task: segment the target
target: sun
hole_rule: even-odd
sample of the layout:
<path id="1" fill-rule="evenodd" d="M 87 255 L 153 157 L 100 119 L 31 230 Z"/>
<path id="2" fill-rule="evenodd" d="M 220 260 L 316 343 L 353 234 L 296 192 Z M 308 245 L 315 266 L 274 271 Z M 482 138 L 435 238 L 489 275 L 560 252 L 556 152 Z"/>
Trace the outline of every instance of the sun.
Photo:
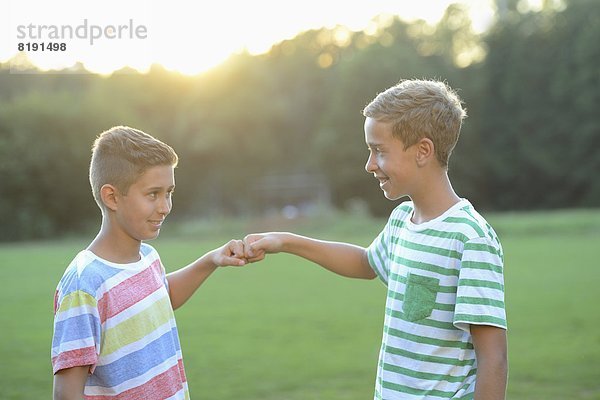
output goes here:
<path id="1" fill-rule="evenodd" d="M 51 2 L 40 0 L 9 0 L 9 13 L 0 16 L 3 26 L 10 27 L 2 33 L 10 39 L 0 41 L 0 60 L 6 60 L 15 56 L 18 43 L 31 42 L 49 42 L 51 38 L 18 38 L 16 33 L 19 26 L 66 26 L 73 29 L 85 24 L 94 28 L 96 33 L 102 30 L 102 35 L 91 45 L 88 38 L 72 37 L 51 40 L 66 43 L 67 50 L 62 52 L 31 51 L 21 55 L 42 70 L 66 68 L 79 63 L 92 72 L 104 74 L 126 67 L 145 72 L 154 64 L 160 64 L 167 69 L 190 75 L 194 75 L 218 66 L 233 54 L 243 51 L 253 54 L 266 53 L 274 44 L 293 37 L 306 30 L 342 26 L 348 31 L 368 30 L 374 17 L 383 15 L 400 17 L 406 20 L 423 19 L 429 23 L 435 23 L 443 14 L 451 0 L 376 0 L 365 2 L 306 0 L 302 2 L 272 2 L 268 0 L 243 1 L 239 0 L 223 0 L 216 2 L 189 2 L 182 0 L 166 2 L 155 0 L 105 0 L 101 2 L 82 2 L 78 0 L 58 0 Z M 492 0 L 462 0 L 472 12 L 475 27 L 483 30 L 493 16 Z M 130 21 L 147 29 L 147 37 L 143 39 L 110 37 L 116 26 Z"/>

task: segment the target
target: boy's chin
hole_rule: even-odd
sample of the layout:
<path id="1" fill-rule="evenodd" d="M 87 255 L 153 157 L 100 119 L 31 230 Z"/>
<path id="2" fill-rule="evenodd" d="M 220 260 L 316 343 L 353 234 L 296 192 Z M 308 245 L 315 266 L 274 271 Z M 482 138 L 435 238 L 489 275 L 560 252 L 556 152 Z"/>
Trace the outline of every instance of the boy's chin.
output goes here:
<path id="1" fill-rule="evenodd" d="M 157 231 L 150 233 L 144 236 L 141 240 L 144 241 L 154 240 L 154 239 L 158 238 L 159 234 L 160 234 L 160 230 L 157 230 Z"/>
<path id="2" fill-rule="evenodd" d="M 403 194 L 400 194 L 388 192 L 384 192 L 384 197 L 389 200 L 392 201 L 396 201 L 401 199 L 407 195 Z"/>

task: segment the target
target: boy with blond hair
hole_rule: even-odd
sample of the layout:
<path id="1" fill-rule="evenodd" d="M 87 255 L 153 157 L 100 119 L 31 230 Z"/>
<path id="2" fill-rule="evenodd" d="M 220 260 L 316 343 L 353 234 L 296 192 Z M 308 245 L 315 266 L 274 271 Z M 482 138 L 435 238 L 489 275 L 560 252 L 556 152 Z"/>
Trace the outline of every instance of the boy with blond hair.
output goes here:
<path id="1" fill-rule="evenodd" d="M 170 146 L 139 130 L 123 126 L 118 126 L 101 133 L 94 143 L 89 173 L 93 195 L 102 212 L 102 223 L 99 233 L 87 248 L 79 253 L 69 265 L 58 285 L 55 297 L 55 310 L 52 361 L 54 377 L 54 399 L 190 399 L 176 323 L 173 310 L 183 305 L 218 266 L 244 266 L 242 241 L 233 240 L 201 257 L 186 267 L 167 275 L 155 248 L 143 242 L 156 238 L 165 219 L 172 209 L 172 197 L 175 186 L 174 171 L 179 158 Z"/>
<path id="2" fill-rule="evenodd" d="M 379 277 L 388 288 L 382 342 L 379 358 L 374 399 L 455 399 L 500 400 L 505 398 L 508 372 L 503 274 L 503 251 L 496 233 L 467 200 L 459 197 L 453 189 L 447 174 L 449 157 L 458 139 L 465 112 L 457 95 L 444 82 L 424 80 L 405 80 L 381 93 L 363 110 L 365 135 L 369 156 L 365 169 L 377 179 L 386 199 L 397 200 L 405 196 L 410 198 L 394 209 L 385 227 L 368 248 L 337 242 L 323 241 L 283 232 L 248 235 L 245 239 L 245 254 L 250 262 L 259 261 L 268 253 L 286 252 L 303 257 L 335 273 L 348 277 L 368 279 Z"/>

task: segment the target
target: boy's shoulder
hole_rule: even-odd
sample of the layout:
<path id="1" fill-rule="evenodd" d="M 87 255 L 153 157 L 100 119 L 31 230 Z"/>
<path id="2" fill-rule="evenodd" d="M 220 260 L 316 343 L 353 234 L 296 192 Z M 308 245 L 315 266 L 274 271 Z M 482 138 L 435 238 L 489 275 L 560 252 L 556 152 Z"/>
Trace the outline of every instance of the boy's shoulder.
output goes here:
<path id="1" fill-rule="evenodd" d="M 414 204 L 412 200 L 408 200 L 401 203 L 394 208 L 391 213 L 388 220 L 391 222 L 393 220 L 405 220 L 406 218 L 410 218 L 414 210 Z"/>
<path id="2" fill-rule="evenodd" d="M 57 291 L 64 295 L 79 290 L 86 292 L 94 297 L 104 284 L 113 277 L 123 271 L 124 266 L 106 261 L 99 257 L 89 250 L 86 249 L 79 252 L 67 267 L 57 287 Z M 140 250 L 142 260 L 154 259 L 158 259 L 158 254 L 154 248 L 150 245 L 142 243 Z"/>
<path id="3" fill-rule="evenodd" d="M 456 239 L 460 239 L 464 242 L 476 239 L 485 239 L 500 243 L 498 237 L 492 226 L 487 221 L 474 207 L 467 199 L 463 199 L 449 209 L 439 217 L 431 221 L 417 225 L 413 224 L 410 220 L 414 210 L 414 203 L 411 201 L 405 201 L 399 204 L 392 212 L 387 223 L 392 227 L 425 233 L 426 232 L 436 236 L 448 236 Z"/>
<path id="4" fill-rule="evenodd" d="M 475 208 L 468 200 L 462 199 L 455 211 L 444 220 L 449 224 L 452 224 L 460 228 L 461 232 L 463 232 L 468 239 L 468 240 L 481 239 L 500 243 L 498 237 L 492 226 L 488 222 Z"/>

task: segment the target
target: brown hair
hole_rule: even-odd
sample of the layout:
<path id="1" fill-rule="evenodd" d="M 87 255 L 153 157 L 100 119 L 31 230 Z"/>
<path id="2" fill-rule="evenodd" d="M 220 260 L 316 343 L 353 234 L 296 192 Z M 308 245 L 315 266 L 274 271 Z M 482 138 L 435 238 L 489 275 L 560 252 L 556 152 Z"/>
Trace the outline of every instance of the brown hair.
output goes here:
<path id="1" fill-rule="evenodd" d="M 458 140 L 463 119 L 466 118 L 466 112 L 458 95 L 444 82 L 428 80 L 403 80 L 396 85 L 377 95 L 363 110 L 363 115 L 382 122 L 391 122 L 393 135 L 401 140 L 407 148 L 418 142 L 421 138 L 429 138 L 434 144 L 436 158 L 443 167 L 447 167 L 450 156 Z"/>
<path id="2" fill-rule="evenodd" d="M 116 126 L 100 134 L 96 139 L 93 145 L 89 173 L 89 178 L 94 198 L 101 209 L 104 210 L 104 205 L 101 199 L 100 192 L 103 185 L 108 184 L 114 185 L 122 194 L 126 194 L 130 186 L 150 167 L 168 165 L 176 167 L 178 162 L 178 157 L 174 150 L 168 145 L 146 133 L 136 129 L 125 126 Z"/>

